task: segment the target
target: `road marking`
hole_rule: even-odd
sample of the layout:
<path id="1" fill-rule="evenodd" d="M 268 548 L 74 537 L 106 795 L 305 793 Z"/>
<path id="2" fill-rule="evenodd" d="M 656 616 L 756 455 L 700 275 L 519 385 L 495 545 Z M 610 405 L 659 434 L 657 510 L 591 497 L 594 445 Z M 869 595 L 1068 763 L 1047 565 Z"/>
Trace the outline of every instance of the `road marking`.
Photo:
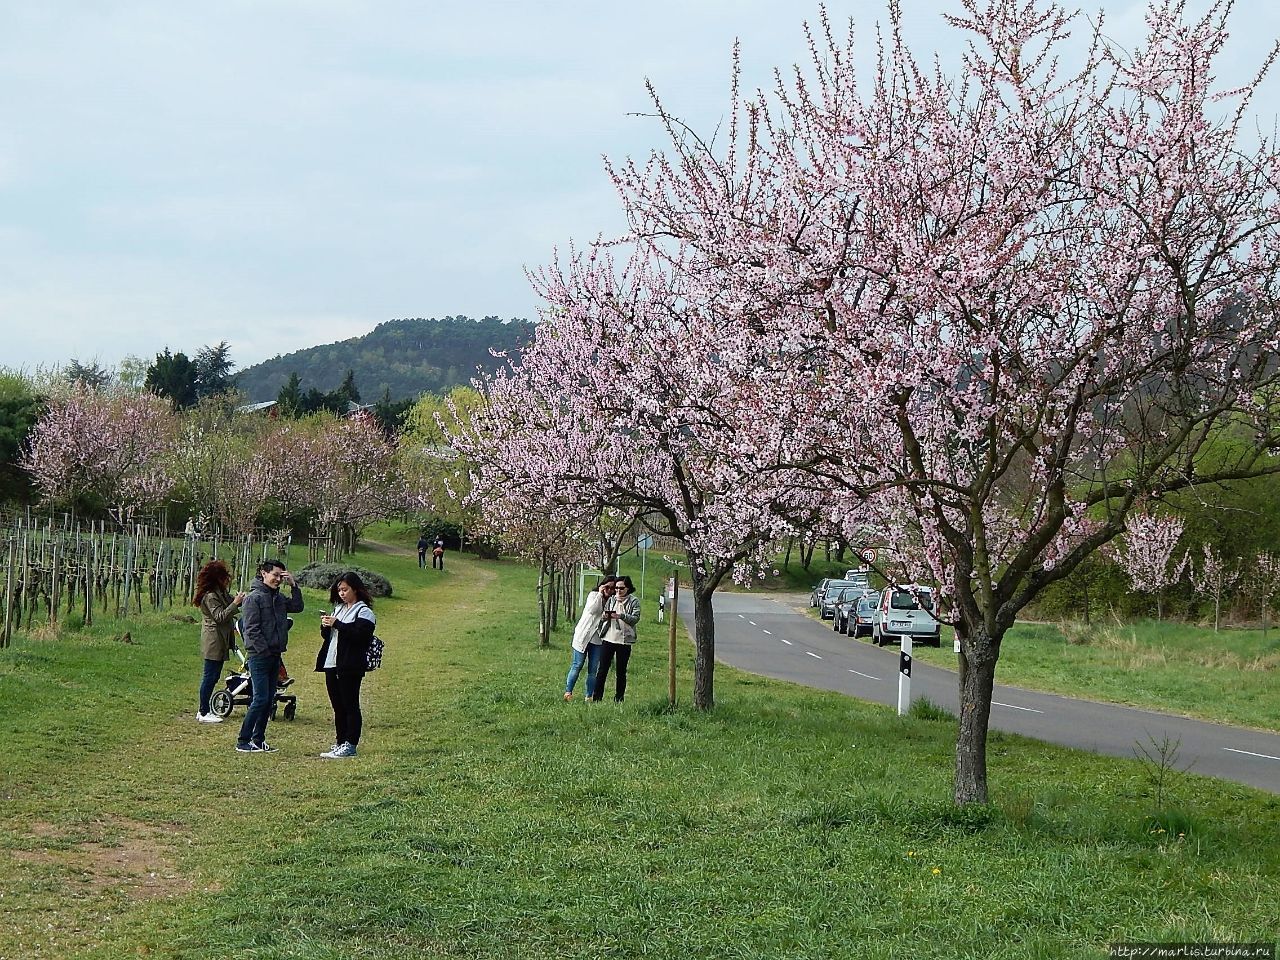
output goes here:
<path id="1" fill-rule="evenodd" d="M 762 631 L 764 634 L 772 636 L 772 632 L 766 629 Z"/>
<path id="2" fill-rule="evenodd" d="M 1280 756 L 1275 756 L 1230 748 L 1222 748 L 1227 751 L 1267 759 L 1276 760 L 1280 760 Z"/>
<path id="3" fill-rule="evenodd" d="M 855 670 L 849 668 L 849 672 L 853 673 L 862 677 L 876 681 L 879 681 L 880 678 L 865 674 Z"/>
<path id="4" fill-rule="evenodd" d="M 822 660 L 822 657 L 810 651 L 806 651 L 807 655 L 816 659 Z"/>
<path id="5" fill-rule="evenodd" d="M 750 625 L 758 625 L 753 621 L 747 620 Z"/>
<path id="6" fill-rule="evenodd" d="M 779 638 L 783 643 L 789 645 L 793 645 L 792 642 L 784 638 Z"/>
<path id="7" fill-rule="evenodd" d="M 744 615 L 739 614 L 738 617 L 741 619 L 746 619 Z"/>
<path id="8" fill-rule="evenodd" d="M 993 705 L 1005 707 L 1018 710 L 1040 714 L 1044 714 L 1044 711 L 1024 707 L 995 701 L 991 701 Z"/>

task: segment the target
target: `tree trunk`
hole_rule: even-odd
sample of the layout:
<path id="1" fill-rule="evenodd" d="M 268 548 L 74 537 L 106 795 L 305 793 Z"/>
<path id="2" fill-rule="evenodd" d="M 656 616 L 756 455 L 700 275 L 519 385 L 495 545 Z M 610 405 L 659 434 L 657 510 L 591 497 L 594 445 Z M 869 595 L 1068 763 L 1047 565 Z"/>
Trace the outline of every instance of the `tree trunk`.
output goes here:
<path id="1" fill-rule="evenodd" d="M 697 564 L 692 564 L 693 574 L 694 627 L 695 651 L 693 702 L 696 709 L 707 710 L 714 706 L 714 694 L 713 690 L 714 676 L 715 631 L 713 605 L 714 585 L 709 584 L 704 576 L 699 573 Z"/>
<path id="2" fill-rule="evenodd" d="M 973 803 L 984 804 L 988 802 L 986 747 L 996 664 L 998 659 L 1000 640 L 991 638 L 981 631 L 966 632 L 961 641 L 959 681 L 960 715 L 956 749 L 956 760 L 953 797 L 958 807 Z"/>

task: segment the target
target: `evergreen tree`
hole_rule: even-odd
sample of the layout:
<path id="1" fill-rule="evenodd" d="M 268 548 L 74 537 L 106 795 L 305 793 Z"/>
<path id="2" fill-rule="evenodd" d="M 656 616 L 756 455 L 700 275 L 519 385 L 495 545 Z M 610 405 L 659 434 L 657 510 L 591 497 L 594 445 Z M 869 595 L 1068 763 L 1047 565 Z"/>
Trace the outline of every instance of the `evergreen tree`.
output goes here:
<path id="1" fill-rule="evenodd" d="M 295 371 L 290 374 L 289 380 L 281 389 L 276 399 L 278 408 L 281 415 L 289 417 L 296 417 L 303 411 L 304 398 L 301 390 L 299 374 Z"/>
<path id="2" fill-rule="evenodd" d="M 216 346 L 207 346 L 201 349 L 194 360 L 196 393 L 200 398 L 209 397 L 227 393 L 232 387 L 232 379 L 231 372 L 235 365 L 229 357 L 230 347 L 227 341 L 222 341 Z"/>
<path id="3" fill-rule="evenodd" d="M 361 399 L 360 393 L 356 385 L 355 380 L 354 371 L 348 368 L 342 382 L 334 393 L 334 396 L 344 402 L 348 401 L 352 403 L 359 404 Z"/>
<path id="4" fill-rule="evenodd" d="M 188 408 L 194 405 L 198 398 L 196 365 L 182 352 L 173 353 L 167 348 L 161 353 L 157 353 L 155 361 L 148 370 L 145 381 L 145 388 L 152 393 L 169 399 L 175 410 Z"/>

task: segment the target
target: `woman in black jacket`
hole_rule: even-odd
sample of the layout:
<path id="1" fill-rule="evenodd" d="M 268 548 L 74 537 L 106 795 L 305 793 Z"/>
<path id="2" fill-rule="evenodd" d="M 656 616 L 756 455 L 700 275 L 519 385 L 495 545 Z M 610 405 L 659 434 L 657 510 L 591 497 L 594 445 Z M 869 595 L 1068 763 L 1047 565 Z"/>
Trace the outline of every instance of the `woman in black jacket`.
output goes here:
<path id="1" fill-rule="evenodd" d="M 335 745 L 320 756 L 333 759 L 355 757 L 362 727 L 362 716 L 359 700 L 360 688 L 366 669 L 366 653 L 374 632 L 376 619 L 371 607 L 372 599 L 368 590 L 357 573 L 349 572 L 342 575 L 331 588 L 330 597 L 335 606 L 332 613 L 322 614 L 321 621 L 322 644 L 317 657 L 316 670 L 324 672 L 327 690 L 334 710 L 336 737 Z"/>

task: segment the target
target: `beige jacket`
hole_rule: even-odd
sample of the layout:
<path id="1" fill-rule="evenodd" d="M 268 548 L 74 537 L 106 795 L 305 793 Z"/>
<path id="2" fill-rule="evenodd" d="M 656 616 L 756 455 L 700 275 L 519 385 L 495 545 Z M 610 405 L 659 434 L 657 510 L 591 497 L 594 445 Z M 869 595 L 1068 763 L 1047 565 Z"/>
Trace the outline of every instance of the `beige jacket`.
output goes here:
<path id="1" fill-rule="evenodd" d="M 201 633 L 201 648 L 203 659 L 224 662 L 228 657 L 234 634 L 234 624 L 240 610 L 240 604 L 236 602 L 230 593 L 221 589 L 214 589 L 205 594 L 200 605 L 203 615 Z"/>

